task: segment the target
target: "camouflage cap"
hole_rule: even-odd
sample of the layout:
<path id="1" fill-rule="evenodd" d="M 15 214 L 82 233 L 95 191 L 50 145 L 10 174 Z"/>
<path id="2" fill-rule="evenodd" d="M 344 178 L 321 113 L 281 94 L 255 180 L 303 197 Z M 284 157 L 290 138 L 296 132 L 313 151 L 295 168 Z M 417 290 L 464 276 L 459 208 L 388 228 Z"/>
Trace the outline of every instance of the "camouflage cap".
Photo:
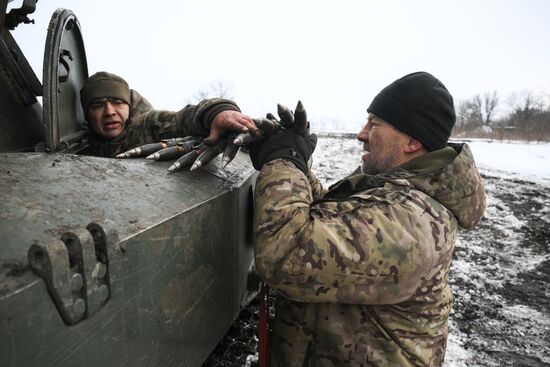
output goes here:
<path id="1" fill-rule="evenodd" d="M 111 97 L 117 98 L 125 102 L 130 106 L 131 96 L 131 92 L 127 82 L 122 78 L 117 75 L 101 71 L 103 72 L 98 72 L 89 77 L 85 82 L 80 92 L 81 104 L 84 111 L 86 113 L 89 105 L 92 100 L 96 98 Z"/>

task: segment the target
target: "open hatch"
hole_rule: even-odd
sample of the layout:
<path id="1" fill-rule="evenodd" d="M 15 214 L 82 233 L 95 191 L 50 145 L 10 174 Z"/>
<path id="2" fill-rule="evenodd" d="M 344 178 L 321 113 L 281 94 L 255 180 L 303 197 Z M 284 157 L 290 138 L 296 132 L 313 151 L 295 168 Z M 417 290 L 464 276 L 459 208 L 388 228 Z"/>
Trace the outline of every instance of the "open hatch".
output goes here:
<path id="1" fill-rule="evenodd" d="M 46 151 L 75 153 L 83 148 L 82 144 L 83 138 L 87 130 L 87 126 L 80 102 L 80 90 L 88 75 L 87 60 L 80 25 L 76 17 L 72 11 L 60 8 L 55 11 L 49 24 L 45 48 L 43 71 L 43 115 L 44 119 Z"/>

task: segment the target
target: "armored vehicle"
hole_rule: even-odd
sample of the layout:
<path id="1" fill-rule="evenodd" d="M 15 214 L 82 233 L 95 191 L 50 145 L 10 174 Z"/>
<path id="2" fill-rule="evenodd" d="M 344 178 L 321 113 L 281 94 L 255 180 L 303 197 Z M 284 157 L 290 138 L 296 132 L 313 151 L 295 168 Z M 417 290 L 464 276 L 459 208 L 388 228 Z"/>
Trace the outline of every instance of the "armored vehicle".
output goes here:
<path id="1" fill-rule="evenodd" d="M 9 31 L 19 24 L 29 22 L 28 15 L 35 10 L 36 0 L 24 0 L 21 7 L 7 12 L 8 0 L 0 0 L 0 265 L 0 366 L 201 366 L 256 289 L 248 281 L 252 258 L 250 234 L 252 169 L 246 154 L 241 153 L 223 170 L 219 157 L 200 170 L 167 174 L 168 164 L 143 160 L 119 160 L 79 155 L 86 126 L 79 103 L 79 90 L 88 73 L 80 24 L 71 10 L 59 9 L 52 15 L 45 47 L 43 81 L 39 81 Z"/>

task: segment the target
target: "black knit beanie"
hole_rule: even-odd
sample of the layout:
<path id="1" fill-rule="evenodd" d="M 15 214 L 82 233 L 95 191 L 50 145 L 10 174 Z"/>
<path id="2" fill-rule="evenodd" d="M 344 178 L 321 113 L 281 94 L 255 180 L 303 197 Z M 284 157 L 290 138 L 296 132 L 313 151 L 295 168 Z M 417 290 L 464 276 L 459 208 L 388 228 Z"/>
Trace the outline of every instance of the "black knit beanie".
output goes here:
<path id="1" fill-rule="evenodd" d="M 374 99 L 366 111 L 374 114 L 391 124 L 399 130 L 419 140 L 428 151 L 433 151 L 445 147 L 456 120 L 453 98 L 446 88 L 437 78 L 426 72 L 416 72 L 407 75 L 395 81 L 383 89 Z"/>

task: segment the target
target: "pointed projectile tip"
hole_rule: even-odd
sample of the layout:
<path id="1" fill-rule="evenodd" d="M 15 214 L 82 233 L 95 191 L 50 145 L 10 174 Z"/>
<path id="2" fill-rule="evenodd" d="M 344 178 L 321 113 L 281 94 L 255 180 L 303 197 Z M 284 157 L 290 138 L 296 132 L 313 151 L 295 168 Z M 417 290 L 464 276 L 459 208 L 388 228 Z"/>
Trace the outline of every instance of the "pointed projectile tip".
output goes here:
<path id="1" fill-rule="evenodd" d="M 194 163 L 193 164 L 190 169 L 190 171 L 194 171 L 198 169 L 202 166 L 202 162 L 200 161 L 198 161 Z"/>
<path id="2" fill-rule="evenodd" d="M 146 157 L 146 159 L 155 160 L 156 160 L 156 156 L 155 158 L 156 153 L 154 153 Z"/>
<path id="3" fill-rule="evenodd" d="M 234 138 L 233 144 L 237 145 L 241 145 L 242 143 L 242 142 L 241 138 L 236 138 L 235 140 Z"/>
<path id="4" fill-rule="evenodd" d="M 168 168 L 168 172 L 171 173 L 178 170 L 181 166 L 178 162 L 177 162 L 173 164 Z"/>
<path id="5" fill-rule="evenodd" d="M 304 108 L 302 102 L 299 100 L 296 107 L 295 112 L 296 113 L 303 112 L 304 110 Z"/>
<path id="6" fill-rule="evenodd" d="M 134 157 L 139 156 L 140 152 L 140 151 L 138 152 L 135 148 L 127 151 L 116 156 L 118 158 L 130 158 Z"/>
<path id="7" fill-rule="evenodd" d="M 222 167 L 225 168 L 232 160 L 231 158 L 227 157 L 223 157 L 222 160 Z"/>

